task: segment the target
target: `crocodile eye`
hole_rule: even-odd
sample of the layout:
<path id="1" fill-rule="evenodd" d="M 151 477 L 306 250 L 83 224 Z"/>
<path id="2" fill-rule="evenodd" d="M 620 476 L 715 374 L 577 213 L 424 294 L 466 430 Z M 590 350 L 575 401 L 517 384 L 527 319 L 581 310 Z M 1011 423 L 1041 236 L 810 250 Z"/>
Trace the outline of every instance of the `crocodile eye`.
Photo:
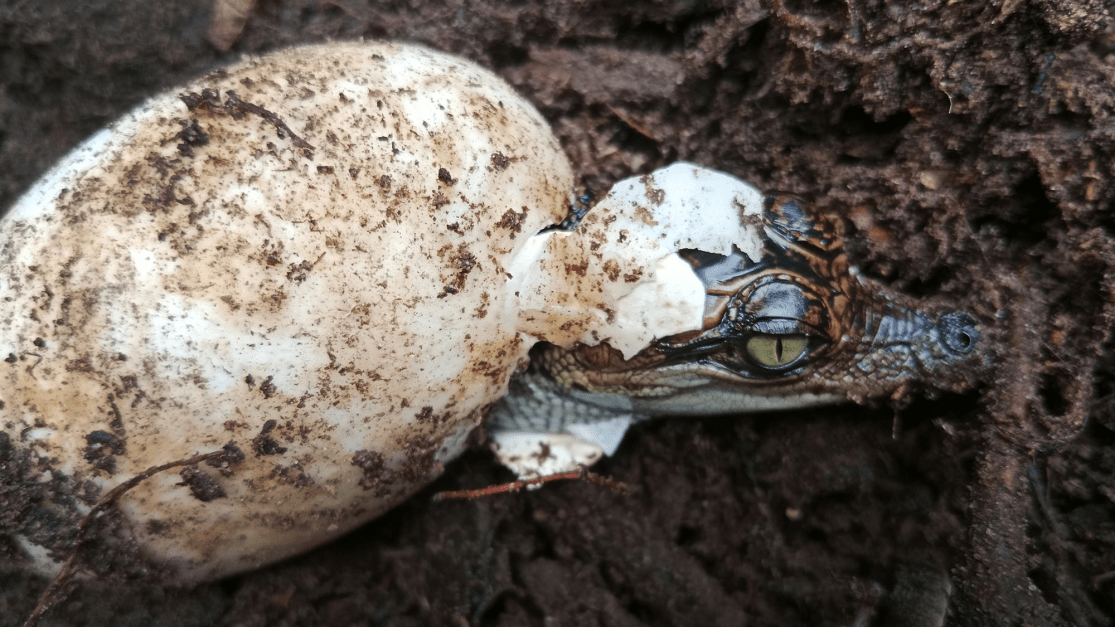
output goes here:
<path id="1" fill-rule="evenodd" d="M 745 347 L 749 358 L 758 365 L 765 368 L 778 369 L 791 365 L 804 355 L 809 345 L 809 338 L 804 335 L 787 335 L 759 334 L 751 337 L 747 340 Z"/>

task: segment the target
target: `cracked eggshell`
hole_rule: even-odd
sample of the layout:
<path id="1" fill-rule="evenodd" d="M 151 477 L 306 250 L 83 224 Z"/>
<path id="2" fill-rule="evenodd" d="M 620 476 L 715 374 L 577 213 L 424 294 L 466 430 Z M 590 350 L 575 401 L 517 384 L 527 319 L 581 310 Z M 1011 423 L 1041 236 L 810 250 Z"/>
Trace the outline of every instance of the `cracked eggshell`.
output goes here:
<path id="1" fill-rule="evenodd" d="M 86 564 L 100 573 L 189 581 L 226 575 L 286 557 L 335 537 L 389 509 L 438 474 L 442 462 L 457 454 L 486 406 L 506 392 L 507 380 L 530 346 L 516 331 L 518 303 L 508 288 L 508 273 L 533 233 L 564 218 L 574 180 L 565 157 L 543 118 L 496 76 L 474 64 L 417 46 L 376 43 L 335 43 L 297 48 L 240 63 L 151 100 L 80 146 L 18 202 L 0 223 L 0 441 L 0 533 L 22 549 L 19 561 L 43 573 L 55 572 L 73 547 L 74 528 L 99 495 L 148 468 L 234 443 L 245 455 L 239 464 L 157 474 L 126 494 L 102 524 Z"/>
<path id="2" fill-rule="evenodd" d="M 550 232 L 535 237 L 529 246 L 539 249 L 521 259 L 535 258 L 546 271 L 526 278 L 518 287 L 523 305 L 521 325 L 569 349 L 577 343 L 595 344 L 605 340 L 629 359 L 655 339 L 703 327 L 706 288 L 677 252 L 687 248 L 728 256 L 736 247 L 752 259 L 761 259 L 764 238 L 762 194 L 753 186 L 726 174 L 684 162 L 645 175 L 620 181 L 589 212 L 578 229 L 572 233 Z M 497 426 L 489 427 L 490 445 L 500 462 L 524 479 L 572 471 L 614 453 L 635 416 L 634 412 L 607 420 L 595 418 L 580 424 L 573 415 L 564 423 L 564 433 L 521 431 Z M 554 311 L 581 324 L 560 325 Z M 560 264 L 580 270 L 561 275 Z"/>
<path id="3" fill-rule="evenodd" d="M 760 259 L 764 234 L 762 226 L 762 194 L 754 187 L 727 174 L 682 162 L 642 176 L 621 180 L 590 210 L 575 232 L 548 232 L 533 239 L 529 245 L 537 249 L 519 259 L 537 259 L 538 273 L 514 272 L 524 279 L 516 288 L 521 300 L 520 327 L 526 332 L 567 348 L 578 342 L 591 345 L 606 342 L 629 359 L 656 339 L 702 328 L 705 302 L 705 286 L 677 252 L 686 249 L 698 249 L 713 254 L 730 255 L 734 246 L 753 259 Z"/>

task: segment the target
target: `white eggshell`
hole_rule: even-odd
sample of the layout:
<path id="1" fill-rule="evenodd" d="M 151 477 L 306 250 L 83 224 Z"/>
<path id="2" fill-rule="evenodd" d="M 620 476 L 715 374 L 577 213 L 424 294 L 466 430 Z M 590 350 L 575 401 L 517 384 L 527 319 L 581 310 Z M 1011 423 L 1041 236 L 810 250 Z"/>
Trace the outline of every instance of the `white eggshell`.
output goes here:
<path id="1" fill-rule="evenodd" d="M 520 480 L 528 480 L 576 470 L 582 467 L 591 466 L 603 458 L 605 451 L 596 445 L 577 436 L 566 434 L 536 433 L 502 431 L 494 434 L 490 446 L 500 463 L 515 473 Z"/>
<path id="2" fill-rule="evenodd" d="M 100 531 L 88 564 L 98 572 L 186 581 L 222 576 L 273 561 L 326 541 L 380 514 L 422 486 L 461 448 L 486 406 L 506 392 L 507 380 L 530 346 L 516 330 L 520 309 L 508 276 L 532 234 L 564 217 L 573 180 L 569 164 L 541 116 L 497 77 L 474 64 L 421 47 L 378 43 L 338 43 L 297 48 L 238 64 L 148 102 L 71 153 L 0 221 L 0 360 L 0 438 L 0 486 L 6 493 L 0 531 L 23 547 L 26 566 L 52 573 L 72 549 L 75 524 L 99 495 L 149 467 L 237 444 L 246 459 L 224 470 L 201 465 L 195 472 L 158 474 L 126 494 Z"/>
<path id="3" fill-rule="evenodd" d="M 575 232 L 549 232 L 529 244 L 542 250 L 525 253 L 520 260 L 537 256 L 538 271 L 516 286 L 522 302 L 521 329 L 566 348 L 578 341 L 587 344 L 606 342 L 629 359 L 657 338 L 702 328 L 706 290 L 689 265 L 676 254 L 682 249 L 697 249 L 713 254 L 730 255 L 734 246 L 754 260 L 762 256 L 762 195 L 756 188 L 729 175 L 688 163 L 677 163 L 652 173 L 619 181 L 586 216 Z"/>
<path id="4" fill-rule="evenodd" d="M 647 175 L 621 180 L 587 215 L 575 232 L 549 232 L 535 237 L 518 261 L 528 260 L 545 270 L 531 275 L 516 286 L 522 299 L 521 327 L 567 348 L 579 342 L 587 344 L 606 342 L 629 359 L 655 339 L 703 327 L 706 293 L 703 283 L 677 252 L 686 248 L 729 256 L 735 247 L 755 260 L 762 257 L 762 195 L 756 188 L 729 175 L 687 163 L 677 163 Z M 591 403 L 601 406 L 610 395 L 614 418 L 567 416 L 559 433 L 539 433 L 527 415 L 513 427 L 498 424 L 489 426 L 490 446 L 502 464 L 524 479 L 576 470 L 614 453 L 631 422 L 644 416 L 627 396 L 596 394 Z M 676 410 L 694 412 L 693 399 L 685 398 Z M 562 324 L 556 311 L 569 320 L 579 320 L 579 325 Z M 656 399 L 656 409 L 674 410 Z M 573 264 L 581 271 L 560 272 Z M 579 392 L 569 391 L 573 405 Z M 549 415 L 542 411 L 538 417 L 543 423 Z"/>

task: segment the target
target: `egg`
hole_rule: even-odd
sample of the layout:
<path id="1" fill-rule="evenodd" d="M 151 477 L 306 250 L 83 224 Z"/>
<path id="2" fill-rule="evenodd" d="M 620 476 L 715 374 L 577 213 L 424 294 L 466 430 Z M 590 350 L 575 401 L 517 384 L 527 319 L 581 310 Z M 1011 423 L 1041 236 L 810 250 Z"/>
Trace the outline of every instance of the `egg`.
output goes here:
<path id="1" fill-rule="evenodd" d="M 244 61 L 152 99 L 83 143 L 26 193 L 0 222 L 0 534 L 16 547 L 20 567 L 51 575 L 74 550 L 76 527 L 100 496 L 152 467 L 223 448 L 223 459 L 156 474 L 134 486 L 91 528 L 82 566 L 96 574 L 177 583 L 216 578 L 273 562 L 335 538 L 399 503 L 432 479 L 457 454 L 539 338 L 564 344 L 620 338 L 604 312 L 632 294 L 677 293 L 675 314 L 639 321 L 639 333 L 614 341 L 635 352 L 652 337 L 699 325 L 703 294 L 689 269 L 657 268 L 666 252 L 626 255 L 622 242 L 601 251 L 580 243 L 568 252 L 552 251 L 550 227 L 567 217 L 573 183 L 572 169 L 543 117 L 501 79 L 473 63 L 415 45 L 352 42 L 306 46 Z M 568 266 L 592 268 L 592 286 Z"/>

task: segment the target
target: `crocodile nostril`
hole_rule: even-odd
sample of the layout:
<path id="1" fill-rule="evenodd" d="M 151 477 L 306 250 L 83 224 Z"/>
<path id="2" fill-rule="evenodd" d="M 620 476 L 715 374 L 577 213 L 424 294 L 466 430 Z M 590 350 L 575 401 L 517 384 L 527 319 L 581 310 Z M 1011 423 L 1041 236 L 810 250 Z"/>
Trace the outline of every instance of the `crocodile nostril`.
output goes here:
<path id="1" fill-rule="evenodd" d="M 968 314 L 961 312 L 953 312 L 941 316 L 938 322 L 938 328 L 942 345 L 947 351 L 959 355 L 966 355 L 972 352 L 975 348 L 979 338 L 979 333 L 976 322 Z"/>

